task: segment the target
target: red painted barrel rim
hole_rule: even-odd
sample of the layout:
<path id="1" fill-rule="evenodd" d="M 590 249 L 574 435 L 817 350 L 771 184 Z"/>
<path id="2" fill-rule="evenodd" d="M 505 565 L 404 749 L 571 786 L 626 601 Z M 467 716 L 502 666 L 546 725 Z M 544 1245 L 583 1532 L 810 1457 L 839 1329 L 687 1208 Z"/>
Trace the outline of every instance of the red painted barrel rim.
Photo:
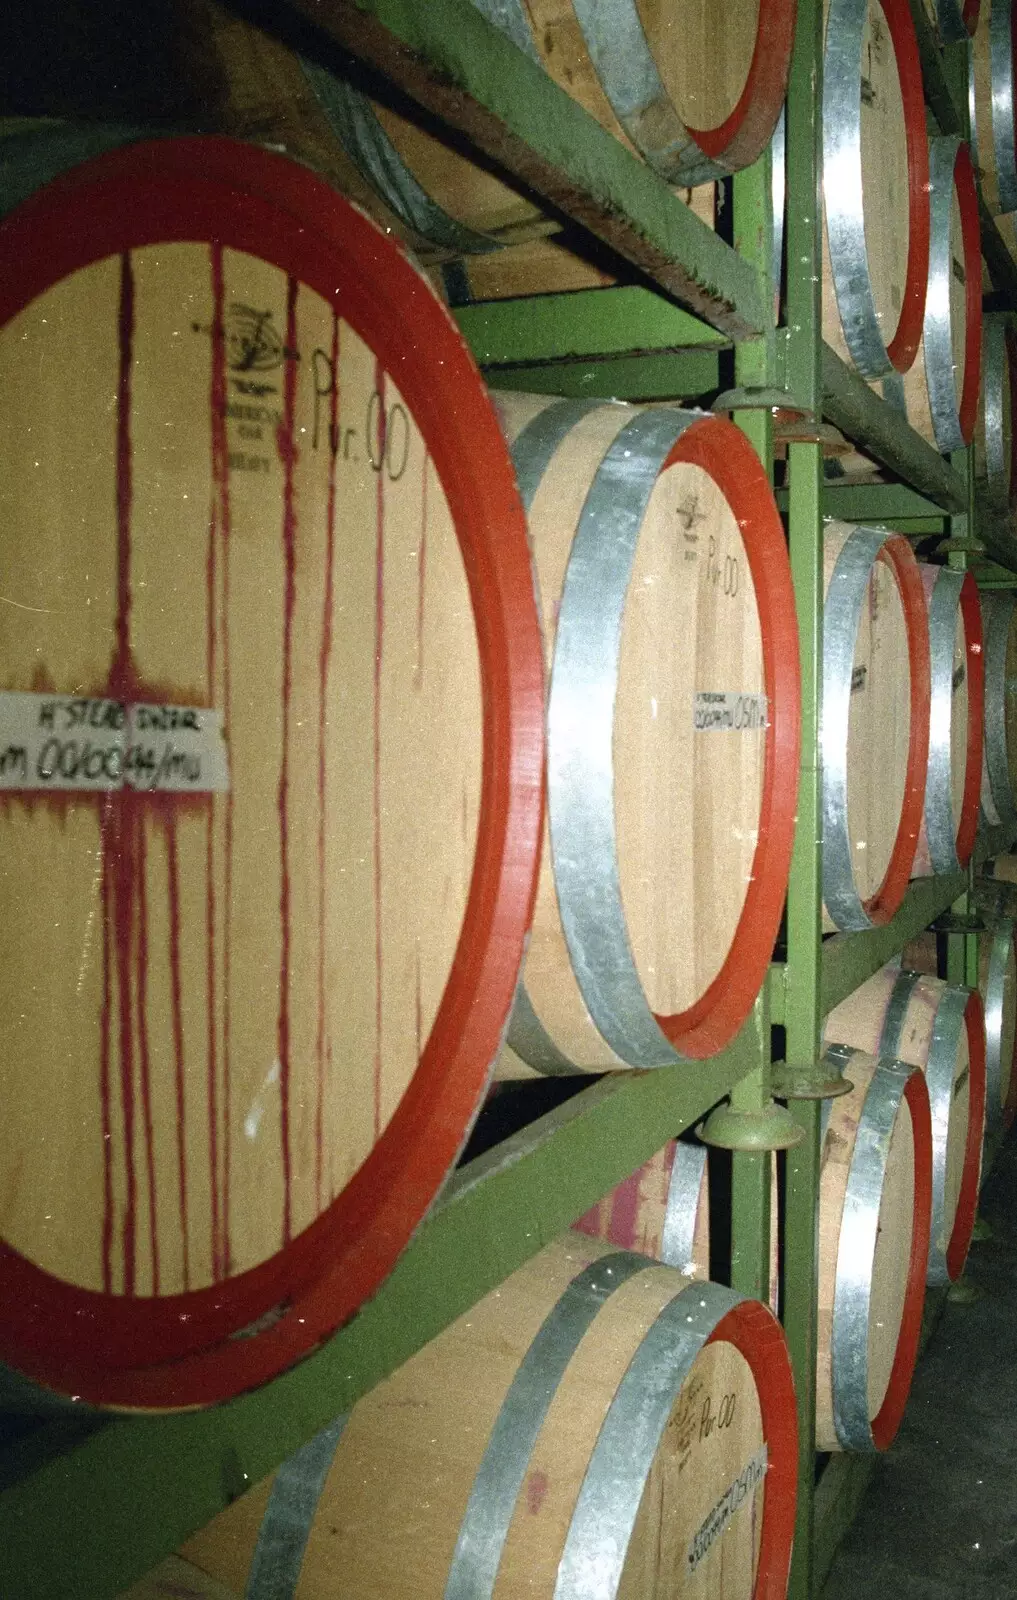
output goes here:
<path id="1" fill-rule="evenodd" d="M 743 1356 L 755 1380 L 760 1406 L 763 1437 L 768 1453 L 762 1528 L 753 1600 L 786 1600 L 790 1562 L 795 1526 L 798 1468 L 797 1410 L 794 1383 L 784 1334 L 774 1315 L 759 1301 L 747 1299 L 739 1302 L 720 1320 L 703 1346 L 722 1341 L 730 1343 Z"/>
<path id="2" fill-rule="evenodd" d="M 979 207 L 975 175 L 968 144 L 960 143 L 954 163 L 954 186 L 960 212 L 965 271 L 965 336 L 964 373 L 958 412 L 958 422 L 965 445 L 971 444 L 977 420 L 981 385 L 983 313 L 982 308 L 982 272 Z"/>
<path id="3" fill-rule="evenodd" d="M 71 271 L 121 251 L 173 240 L 212 241 L 260 255 L 330 300 L 342 294 L 344 319 L 367 339 L 415 412 L 452 509 L 473 601 L 483 690 L 482 829 L 461 936 L 442 1001 L 414 1078 L 376 1146 L 341 1195 L 285 1248 L 246 1273 L 207 1288 L 173 1296 L 130 1299 L 74 1288 L 0 1244 L 4 1304 L 0 1358 L 37 1381 L 96 1403 L 153 1408 L 211 1404 L 266 1381 L 315 1348 L 377 1290 L 434 1199 L 468 1135 L 509 1010 L 534 898 L 542 821 L 543 669 L 525 522 L 506 448 L 465 343 L 419 272 L 374 225 L 309 171 L 268 152 L 224 139 L 183 138 L 128 146 L 77 167 L 23 204 L 0 226 L 0 323 Z M 432 363 L 421 365 L 416 351 L 441 351 L 447 400 L 439 407 Z"/>
<path id="4" fill-rule="evenodd" d="M 888 26 L 895 54 L 903 103 L 908 167 L 908 252 L 902 307 L 894 335 L 887 345 L 887 355 L 896 371 L 908 371 L 916 359 L 922 335 L 928 271 L 930 240 L 929 157 L 923 81 L 916 34 L 907 0 L 879 0 Z"/>
<path id="5" fill-rule="evenodd" d="M 966 867 L 974 848 L 978 826 L 982 769 L 985 682 L 984 647 L 981 610 L 977 586 L 972 575 L 967 573 L 961 586 L 959 604 L 964 627 L 968 690 L 968 711 L 965 778 L 960 817 L 955 846 L 960 867 Z"/>
<path id="6" fill-rule="evenodd" d="M 872 897 L 862 906 L 873 925 L 885 925 L 898 910 L 906 894 L 923 819 L 931 712 L 930 653 L 926 600 L 920 570 L 909 543 L 902 535 L 894 534 L 885 539 L 877 558 L 891 567 L 897 579 L 907 634 L 911 724 L 903 801 L 894 845 L 883 881 Z"/>
<path id="7" fill-rule="evenodd" d="M 680 462 L 697 465 L 718 484 L 738 522 L 756 593 L 768 711 L 758 837 L 748 889 L 731 944 L 720 971 L 696 1002 L 684 1011 L 655 1018 L 674 1049 L 691 1058 L 704 1058 L 724 1048 L 739 1031 L 752 1006 L 769 967 L 785 899 L 794 836 L 800 751 L 800 681 L 796 611 L 783 527 L 765 471 L 743 432 L 725 419 L 706 418 L 684 431 L 661 470 Z"/>
<path id="8" fill-rule="evenodd" d="M 930 1100 L 924 1074 L 917 1068 L 911 1071 L 904 1089 L 904 1097 L 911 1116 L 914 1144 L 915 1174 L 915 1199 L 904 1305 L 890 1377 L 881 1406 L 871 1424 L 873 1443 L 877 1450 L 885 1450 L 896 1436 L 907 1401 L 917 1357 L 925 1295 L 932 1208 L 932 1135 Z"/>
<path id="9" fill-rule="evenodd" d="M 735 171 L 757 160 L 772 135 L 786 94 L 797 9 L 797 0 L 760 0 L 756 38 L 745 84 L 735 107 L 725 120 L 714 128 L 698 128 L 685 123 L 688 133 L 704 154 Z"/>
<path id="10" fill-rule="evenodd" d="M 962 1273 L 970 1245 L 977 1212 L 984 1134 L 986 1089 L 986 1038 L 983 1006 L 980 994 L 976 990 L 971 992 L 964 1013 L 964 1022 L 967 1035 L 969 1062 L 969 1105 L 967 1133 L 961 1182 L 950 1240 L 946 1253 L 946 1270 L 951 1281 L 956 1281 Z"/>

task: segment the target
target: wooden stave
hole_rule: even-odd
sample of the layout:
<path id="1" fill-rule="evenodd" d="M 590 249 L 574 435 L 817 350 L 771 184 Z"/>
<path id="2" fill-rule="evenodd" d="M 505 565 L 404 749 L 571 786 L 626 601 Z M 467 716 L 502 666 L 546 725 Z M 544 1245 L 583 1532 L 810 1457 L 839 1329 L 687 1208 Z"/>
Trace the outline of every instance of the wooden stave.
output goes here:
<path id="1" fill-rule="evenodd" d="M 937 1286 L 955 1281 L 963 1271 L 976 1215 L 985 1115 L 985 1019 L 979 994 L 918 973 L 902 972 L 892 966 L 883 969 L 828 1015 L 823 1038 L 878 1055 L 895 1057 L 921 1070 L 927 1078 L 932 1115 L 932 1228 L 928 1251 L 927 1283 Z M 968 1051 L 969 1071 L 968 1115 L 960 1178 L 950 1233 L 946 1238 L 945 1193 L 950 1156 L 950 1120 L 954 1099 L 954 1070 L 962 1034 Z M 906 1036 L 910 1004 L 919 987 L 935 1012 L 928 1038 L 911 1040 Z"/>
<path id="2" fill-rule="evenodd" d="M 846 538 L 827 583 L 824 611 L 823 760 L 823 843 L 824 925 L 852 932 L 889 921 L 904 899 L 921 826 L 928 759 L 930 692 L 928 621 L 922 584 L 910 545 L 902 536 L 858 525 Z M 907 629 L 910 670 L 911 733 L 901 815 L 890 860 L 878 890 L 863 904 L 854 886 L 847 800 L 849 710 L 855 641 L 870 574 L 877 560 L 889 564 L 897 579 Z M 825 529 L 838 535 L 842 525 L 830 523 Z M 835 581 L 840 592 L 832 598 Z"/>
<path id="3" fill-rule="evenodd" d="M 485 1349 L 498 1339 L 519 1363 L 505 1392 L 509 1369 L 500 1351 L 496 1377 L 478 1376 L 494 1397 L 459 1393 L 455 1405 L 427 1418 L 432 1471 L 423 1462 L 423 1481 L 434 1482 L 439 1508 L 417 1502 L 414 1486 L 401 1487 L 389 1464 L 374 1493 L 374 1505 L 385 1499 L 384 1523 L 395 1541 L 411 1539 L 424 1552 L 413 1592 L 441 1593 L 451 1600 L 492 1593 L 515 1594 L 558 1581 L 555 1593 L 581 1593 L 575 1574 L 579 1525 L 596 1502 L 602 1544 L 601 1593 L 614 1597 L 635 1522 L 641 1487 L 656 1448 L 657 1417 L 622 1419 L 622 1409 L 642 1388 L 650 1347 L 657 1340 L 657 1377 L 642 1406 L 665 1420 L 684 1377 L 681 1368 L 704 1335 L 732 1342 L 747 1363 L 761 1398 L 763 1433 L 770 1454 L 755 1594 L 778 1600 L 786 1591 L 794 1505 L 793 1393 L 783 1335 L 766 1308 L 715 1284 L 691 1284 L 673 1269 L 572 1233 L 560 1238 L 394 1374 L 307 1447 L 307 1470 L 296 1456 L 278 1473 L 262 1517 L 268 1483 L 248 1495 L 182 1548 L 187 1559 L 237 1588 L 245 1585 L 251 1600 L 267 1600 L 273 1589 L 258 1587 L 280 1547 L 298 1540 L 295 1555 L 283 1549 L 287 1581 L 297 1600 L 324 1600 L 335 1592 L 334 1547 L 322 1542 L 329 1529 L 310 1526 L 321 1496 L 321 1524 L 341 1519 L 343 1472 L 370 1470 L 372 1439 L 387 1405 L 398 1405 L 406 1428 L 408 1458 L 421 1463 L 415 1410 L 425 1408 L 428 1391 L 451 1382 L 455 1342 L 482 1329 Z M 623 1378 L 618 1353 L 610 1354 L 607 1384 L 620 1382 L 599 1433 L 582 1416 L 586 1398 L 576 1384 L 568 1391 L 584 1448 L 592 1448 L 578 1500 L 570 1481 L 551 1562 L 545 1552 L 539 1572 L 525 1557 L 540 1499 L 527 1504 L 529 1527 L 519 1522 L 519 1505 L 540 1461 L 552 1459 L 553 1430 L 559 1426 L 554 1400 L 562 1377 L 568 1385 L 578 1340 L 587 1372 L 595 1359 L 601 1324 L 614 1314 L 614 1343 L 623 1349 L 639 1338 Z M 443 1486 L 449 1427 L 462 1434 L 464 1421 L 469 1460 L 463 1484 L 450 1491 Z M 295 1517 L 286 1504 L 294 1485 L 299 1503 Z M 613 1521 L 616 1540 L 613 1552 L 603 1536 Z M 412 1526 L 401 1507 L 412 1494 Z M 604 1402 L 591 1394 L 599 1422 Z M 512 1326 L 524 1306 L 523 1332 Z M 445 1531 L 434 1532 L 435 1519 L 448 1522 Z M 570 1265 L 571 1278 L 564 1277 L 562 1255 Z M 307 1560 L 299 1571 L 308 1530 Z M 536 1307 L 546 1312 L 538 1330 Z"/>
<path id="4" fill-rule="evenodd" d="M 905 405 L 909 423 L 943 454 L 967 447 L 971 443 L 978 418 L 982 371 L 982 270 L 978 199 L 974 170 L 968 148 L 958 137 L 941 137 L 930 139 L 930 255 L 920 357 L 904 380 Z M 964 262 L 965 288 L 963 374 L 959 395 L 955 375 L 956 336 L 951 290 L 954 276 L 953 217 L 955 200 L 958 209 Z"/>
<path id="5" fill-rule="evenodd" d="M 909 235 L 904 291 L 898 325 L 889 341 L 883 336 L 876 313 L 866 247 L 861 142 L 860 60 L 867 15 L 867 0 L 830 0 L 825 36 L 823 106 L 824 166 L 851 172 L 851 183 L 840 182 L 828 197 L 824 189 L 825 236 L 843 339 L 855 367 L 867 380 L 909 370 L 917 357 L 924 315 L 930 239 L 929 171 L 922 78 L 916 36 L 906 0 L 889 0 L 881 7 L 891 36 L 904 103 L 904 123 L 908 157 Z"/>
<path id="6" fill-rule="evenodd" d="M 5 1319 L 4 1358 L 44 1386 L 39 1402 L 46 1404 L 49 1386 L 75 1392 L 75 1398 L 116 1407 L 159 1409 L 214 1402 L 277 1374 L 357 1307 L 341 1308 L 346 1289 L 324 1291 L 317 1279 L 329 1238 L 324 1216 L 300 1237 L 302 1265 L 290 1284 L 294 1308 L 308 1313 L 283 1331 L 272 1319 L 252 1337 L 236 1339 L 236 1327 L 257 1323 L 268 1288 L 279 1298 L 272 1261 L 233 1280 L 229 1294 L 222 1285 L 158 1299 L 126 1301 L 108 1313 L 101 1296 L 42 1281 L 30 1262 L 22 1259 L 11 1269 L 26 1283 L 20 1298 L 29 1309 Z M 157 216 L 162 186 L 172 195 L 167 214 L 173 219 L 177 186 L 199 167 L 218 229 L 230 214 L 226 184 L 236 192 L 233 204 L 271 233 L 269 205 L 275 204 L 284 226 L 318 233 L 326 247 L 347 248 L 359 228 L 376 254 L 389 248 L 363 216 L 350 212 L 308 172 L 275 155 L 218 138 L 184 138 L 123 148 L 68 172 L 19 209 L 4 228 L 11 249 L 27 235 L 33 272 L 32 295 L 78 265 L 79 246 L 64 224 L 53 224 L 54 207 L 78 208 L 101 240 L 122 230 L 125 217 L 144 240 L 161 237 L 162 224 L 149 224 L 148 211 Z M 347 1192 L 356 1217 L 349 1268 L 350 1285 L 379 1270 L 379 1255 L 369 1238 L 379 1224 L 392 1242 L 410 1237 L 446 1172 L 433 1184 L 411 1149 L 405 1172 L 396 1175 L 402 1199 L 393 1190 L 371 1218 L 372 1203 L 363 1168 Z M 505 699 L 496 741 L 536 749 L 541 742 L 540 672 L 527 665 L 526 622 L 523 613 L 493 625 L 492 641 L 507 652 L 496 676 L 512 661 L 516 681 Z M 520 847 L 540 812 L 539 791 L 513 756 L 503 774 L 511 774 L 495 825 L 506 857 L 487 887 L 495 892 L 487 913 L 497 926 L 517 899 L 523 879 L 506 858 Z M 443 1088 L 438 1097 L 446 1106 L 443 1132 L 433 1129 L 436 1147 L 445 1142 L 458 1117 L 462 1129 L 447 1152 L 450 1165 L 465 1137 L 480 1100 L 463 1090 L 472 1075 L 481 1095 L 488 1074 L 475 1060 L 457 1089 Z M 431 323 L 436 344 L 446 337 L 449 321 L 417 272 L 396 255 L 400 287 L 413 290 L 415 316 Z M 499 971 L 513 986 L 516 963 L 499 935 L 480 965 L 497 984 Z M 523 590 L 518 578 L 496 577 L 487 575 L 492 606 L 517 605 Z M 101 1351 L 83 1358 L 74 1338 L 75 1319 L 85 1318 Z M 467 385 L 473 364 L 456 339 L 447 356 Z M 515 490 L 510 476 L 495 493 L 504 496 L 498 516 L 511 522 Z M 33 1307 L 46 1305 L 54 1312 L 42 1338 Z M 465 478 L 452 479 L 453 496 L 465 507 L 469 502 Z M 140 207 L 132 187 L 140 171 L 146 186 L 146 208 Z M 468 1021 L 456 1054 L 476 1052 Z M 187 1322 L 193 1329 L 180 1345 L 167 1346 L 166 1320 L 176 1340 Z M 417 1217 L 408 1223 L 397 1214 L 409 1197 Z M 19 292 L 11 282 L 2 308 L 6 317 Z M 429 1098 L 410 1113 L 430 1119 Z M 491 1012 L 487 1020 L 499 1037 L 503 1026 Z M 459 1029 L 474 1008 L 459 1006 Z M 17 1339 L 33 1352 L 27 1363 Z M 492 483 L 501 476 L 491 457 Z M 411 373 L 408 390 L 421 387 Z"/>
<path id="7" fill-rule="evenodd" d="M 923 819 L 912 873 L 916 876 L 959 871 L 967 865 L 973 851 L 978 829 L 984 711 L 984 660 L 980 602 L 973 576 L 922 564 L 922 578 L 929 607 L 931 674 L 930 743 Z M 956 818 L 952 797 L 954 748 L 952 724 L 955 634 L 958 618 L 964 627 L 967 684 L 967 732 L 962 806 Z"/>
<path id="8" fill-rule="evenodd" d="M 616 850 L 585 861 L 567 844 L 566 807 L 597 793 L 596 782 L 574 783 L 579 759 L 589 766 L 594 758 L 580 751 L 563 757 L 556 729 L 556 684 L 563 708 L 559 724 L 570 741 L 577 739 L 577 722 L 568 705 L 569 674 L 562 668 L 565 600 L 555 628 L 549 704 L 549 843 L 544 860 L 574 857 L 568 886 L 559 867 L 542 882 L 537 905 L 555 895 L 563 928 L 559 938 L 573 951 L 589 926 L 603 946 L 611 940 L 610 961 L 572 958 L 571 979 L 603 1044 L 596 1059 L 588 1058 L 589 1045 L 556 1044 L 528 997 L 525 965 L 497 1077 L 519 1077 L 533 1072 L 563 1074 L 630 1066 L 652 1066 L 712 1054 L 731 1039 L 753 1003 L 749 993 L 768 965 L 788 856 L 791 789 L 778 794 L 783 758 L 771 761 L 770 752 L 795 747 L 798 739 L 797 655 L 790 626 L 783 545 L 769 516 L 769 498 L 753 452 L 745 452 L 737 433 L 718 430 L 698 413 L 628 408 L 634 422 L 663 431 L 662 437 L 681 434 L 666 461 L 694 460 L 712 475 L 728 474 L 737 453 L 737 471 L 722 480 L 743 535 L 750 526 L 760 535 L 758 551 L 750 538 L 747 553 L 759 602 L 769 716 L 762 811 L 769 820 L 758 828 L 759 843 L 744 906 L 722 970 L 688 1010 L 666 1017 L 653 1014 L 639 984 L 615 890 Z M 564 471 L 571 432 L 588 413 L 604 409 L 596 402 L 562 401 L 551 407 L 542 397 L 502 397 L 508 418 L 516 407 L 536 407 L 529 426 L 516 435 L 513 451 L 525 507 L 529 509 L 550 465 Z M 619 431 L 589 491 L 583 513 L 593 531 L 599 503 L 617 513 L 620 486 L 610 478 L 618 469 Z M 577 584 L 569 614 L 572 637 L 590 658 L 593 619 L 581 610 L 583 591 Z M 584 873 L 598 874 L 608 888 L 594 923 Z M 607 586 L 605 577 L 590 591 L 598 605 L 617 591 L 618 571 Z M 610 663 L 618 644 L 605 633 L 599 663 Z M 608 774 L 610 733 L 607 729 L 598 777 Z M 789 653 L 784 662 L 770 649 L 778 634 Z M 571 906 L 580 907 L 584 922 L 570 927 Z M 543 600 L 544 617 L 558 606 L 558 595 Z M 555 762 L 572 787 L 554 777 Z M 555 840 L 556 825 L 565 844 L 559 853 Z M 627 465 L 620 469 L 630 482 L 633 474 Z M 611 1032 L 599 1020 L 607 1011 Z M 764 543 L 770 554 L 765 564 L 761 556 Z"/>
<path id="9" fill-rule="evenodd" d="M 1017 612 L 1014 597 L 1007 592 L 981 594 L 985 665 L 985 712 L 981 790 L 981 808 L 987 826 L 1004 825 L 1017 830 L 1017 747 L 1011 754 L 1009 732 L 1012 695 L 1008 664 L 1017 645 Z"/>

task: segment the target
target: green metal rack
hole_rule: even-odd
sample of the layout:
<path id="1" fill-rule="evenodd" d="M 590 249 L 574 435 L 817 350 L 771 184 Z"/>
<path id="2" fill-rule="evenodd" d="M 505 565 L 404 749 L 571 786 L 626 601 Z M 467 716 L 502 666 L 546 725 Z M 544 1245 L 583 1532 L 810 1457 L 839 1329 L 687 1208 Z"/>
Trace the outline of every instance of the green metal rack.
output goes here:
<path id="1" fill-rule="evenodd" d="M 802 660 L 803 738 L 798 828 L 788 901 L 786 963 L 775 965 L 738 1040 L 712 1061 L 600 1080 L 534 1124 L 459 1170 L 377 1297 L 311 1358 L 263 1389 L 209 1411 L 157 1418 L 56 1413 L 0 1453 L 0 1594 L 16 1600 L 100 1600 L 127 1587 L 520 1265 L 676 1133 L 698 1122 L 723 1099 L 751 1114 L 771 1104 L 771 1022 L 786 1029 L 786 1078 L 816 1062 L 824 1014 L 946 907 L 968 907 L 968 875 L 921 881 L 889 927 L 821 940 L 819 708 L 821 693 L 822 577 L 820 530 L 824 513 L 968 539 L 974 527 L 993 560 L 989 582 L 1017 585 L 1011 540 L 982 507 L 972 508 L 972 469 L 966 457 L 945 461 L 822 344 L 820 306 L 820 113 L 822 0 L 800 0 L 787 106 L 788 283 L 786 328 L 774 329 L 770 155 L 734 179 L 734 248 L 727 245 L 463 0 L 293 0 L 279 9 L 280 32 L 295 18 L 313 24 L 327 50 L 340 45 L 472 140 L 490 159 L 637 268 L 643 285 L 462 307 L 458 322 L 492 385 L 568 394 L 685 398 L 715 392 L 733 362 L 735 417 L 769 469 L 773 451 L 772 409 L 757 398 L 778 388 L 816 426 L 824 418 L 896 472 L 907 486 L 851 488 L 824 484 L 821 444 L 797 440 L 788 446 L 787 511 Z M 800 1499 L 791 1593 L 798 1600 L 814 1597 L 868 1477 L 868 1461 L 835 1459 L 816 1485 L 814 1438 L 820 1102 L 794 1098 L 791 1108 L 805 1135 L 787 1161 L 785 1320 L 795 1371 L 800 1413 Z M 733 1158 L 732 1278 L 739 1289 L 762 1295 L 769 1278 L 770 1189 L 767 1157 L 740 1151 Z M 939 51 L 920 0 L 910 0 L 920 38 L 930 113 L 944 131 L 964 131 L 961 46 Z M 983 251 L 996 288 L 1017 306 L 1017 269 L 983 206 Z M 970 972 L 975 940 L 957 935 L 955 963 Z M 998 829 L 979 849 L 992 855 L 1012 842 Z"/>

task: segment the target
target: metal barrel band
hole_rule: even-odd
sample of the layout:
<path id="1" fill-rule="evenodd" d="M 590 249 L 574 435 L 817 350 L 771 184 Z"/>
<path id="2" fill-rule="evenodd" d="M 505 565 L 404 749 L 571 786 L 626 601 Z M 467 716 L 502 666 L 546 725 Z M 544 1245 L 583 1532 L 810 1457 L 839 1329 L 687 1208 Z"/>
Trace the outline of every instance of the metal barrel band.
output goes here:
<path id="1" fill-rule="evenodd" d="M 936 445 L 942 453 L 963 449 L 970 442 L 976 420 L 981 356 L 981 265 L 977 191 L 970 156 L 959 138 L 951 135 L 931 139 L 929 149 L 930 177 L 930 254 L 923 332 L 926 383 Z M 954 265 L 951 238 L 954 195 L 960 211 L 965 273 L 965 348 L 961 398 L 958 402 L 954 370 L 954 336 L 951 295 Z"/>
<path id="2" fill-rule="evenodd" d="M 683 1059 L 667 1038 L 648 1003 L 631 948 L 621 894 L 613 797 L 613 725 L 624 607 L 644 516 L 658 477 L 679 437 L 702 413 L 657 409 L 640 413 L 621 429 L 602 459 L 586 497 L 570 552 L 562 591 L 548 696 L 548 819 L 555 880 L 562 925 L 576 979 L 593 1022 L 619 1059 L 636 1068 L 670 1065 Z"/>
<path id="3" fill-rule="evenodd" d="M 325 1482 L 349 1414 L 342 1414 L 284 1462 L 276 1475 L 257 1538 L 245 1590 L 245 1600 L 291 1600 L 296 1591 L 310 1530 Z"/>
<path id="4" fill-rule="evenodd" d="M 868 16 L 868 0 L 831 0 L 827 19 L 823 68 L 823 146 L 824 204 L 835 292 L 845 340 L 857 370 L 868 379 L 880 378 L 895 370 L 906 371 L 915 358 L 921 333 L 929 227 L 927 153 L 920 63 L 908 8 L 886 0 L 882 8 L 890 30 L 904 101 L 909 173 L 909 230 L 907 279 L 900 319 L 892 340 L 885 339 L 879 323 L 867 257 L 861 160 L 861 92 L 863 39 Z"/>
<path id="5" fill-rule="evenodd" d="M 660 1312 L 636 1352 L 612 1400 L 587 1467 L 567 1535 L 553 1595 L 555 1600 L 610 1600 L 617 1593 L 632 1532 L 647 1481 L 668 1417 L 697 1356 L 722 1319 L 746 1298 L 716 1284 L 704 1283 L 684 1288 Z"/>
<path id="6" fill-rule="evenodd" d="M 1004 1119 L 1003 1104 L 1003 1013 L 1008 966 L 1013 952 L 1013 925 L 996 929 L 992 932 L 984 996 L 984 1006 L 986 1037 L 986 1122 L 987 1134 L 1002 1128 Z"/>
<path id="7" fill-rule="evenodd" d="M 1007 214 L 1017 210 L 1017 151 L 1014 138 L 1014 54 L 1012 0 L 992 0 L 990 20 L 990 57 L 992 121 L 992 139 L 1001 213 Z"/>
<path id="8" fill-rule="evenodd" d="M 519 1365 L 494 1424 L 467 1501 L 447 1579 L 444 1600 L 487 1600 L 492 1595 L 515 1504 L 534 1446 L 564 1373 L 583 1339 L 608 1298 L 633 1277 L 654 1264 L 648 1258 L 628 1252 L 614 1252 L 597 1259 L 575 1276 L 548 1314 Z"/>
<path id="9" fill-rule="evenodd" d="M 1005 406 L 1004 399 L 1004 385 L 1010 385 L 1009 359 L 1006 337 L 1007 314 L 993 314 L 985 317 L 983 327 L 983 386 L 982 413 L 984 444 L 984 481 L 987 494 L 999 509 L 1008 508 L 1010 498 L 1012 439 L 1010 449 L 1005 448 L 1004 429 Z"/>
<path id="10" fill-rule="evenodd" d="M 957 616 L 965 574 L 944 567 L 939 571 L 929 602 L 931 677 L 931 709 L 929 753 L 924 813 L 930 860 L 935 873 L 954 873 L 960 870 L 956 847 L 957 829 L 953 813 L 952 780 L 952 758 L 953 658 Z"/>
<path id="11" fill-rule="evenodd" d="M 877 1049 L 877 1056 L 894 1058 L 898 1056 L 904 1024 L 914 991 L 922 976 L 919 972 L 905 971 L 900 973 L 893 985 L 885 1013 Z"/>
<path id="12" fill-rule="evenodd" d="M 925 1075 L 929 1092 L 932 1121 L 933 1164 L 932 1226 L 929 1250 L 928 1279 L 930 1283 L 943 1285 L 953 1281 L 947 1263 L 957 1218 L 951 1225 L 951 1237 L 947 1237 L 945 1210 L 946 1156 L 954 1089 L 954 1070 L 962 1032 L 966 1026 L 966 1014 L 971 992 L 957 987 L 948 987 L 943 994 L 936 1012 Z"/>
<path id="13" fill-rule="evenodd" d="M 367 96 L 309 60 L 301 60 L 302 70 L 338 142 L 366 181 L 406 227 L 433 246 L 462 255 L 487 254 L 501 247 L 498 240 L 457 221 L 425 191 L 402 159 L 376 115 Z"/>
<path id="14" fill-rule="evenodd" d="M 536 64 L 542 66 L 533 38 L 531 29 L 521 0 L 473 0 L 474 5 L 483 16 L 503 33 Z"/>
<path id="15" fill-rule="evenodd" d="M 1017 829 L 1017 800 L 1014 795 L 1010 774 L 1005 713 L 1006 699 L 1006 661 L 1008 640 L 1013 618 L 1015 600 L 1013 594 L 998 593 L 983 597 L 983 615 L 988 615 L 984 641 L 986 690 L 985 721 L 985 761 L 992 801 L 1000 822 Z"/>
<path id="16" fill-rule="evenodd" d="M 856 639 L 870 574 L 884 544 L 890 536 L 887 530 L 858 527 L 848 538 L 838 556 L 827 591 L 823 619 L 823 695 L 821 729 L 823 774 L 823 831 L 822 854 L 824 903 L 840 929 L 859 932 L 872 924 L 854 884 L 852 852 L 848 829 L 847 766 L 851 684 Z"/>
<path id="17" fill-rule="evenodd" d="M 705 1146 L 676 1141 L 661 1234 L 660 1260 L 688 1274 L 694 1268 L 694 1241 L 698 1209 L 701 1201 L 708 1156 Z"/>
<path id="18" fill-rule="evenodd" d="M 869 1327 L 873 1272 L 879 1227 L 879 1211 L 894 1126 L 908 1080 L 913 1070 L 900 1062 L 883 1059 L 878 1064 L 865 1097 L 849 1169 L 836 1264 L 831 1344 L 833 1411 L 837 1436 L 844 1448 L 870 1452 L 876 1447 L 869 1410 Z"/>

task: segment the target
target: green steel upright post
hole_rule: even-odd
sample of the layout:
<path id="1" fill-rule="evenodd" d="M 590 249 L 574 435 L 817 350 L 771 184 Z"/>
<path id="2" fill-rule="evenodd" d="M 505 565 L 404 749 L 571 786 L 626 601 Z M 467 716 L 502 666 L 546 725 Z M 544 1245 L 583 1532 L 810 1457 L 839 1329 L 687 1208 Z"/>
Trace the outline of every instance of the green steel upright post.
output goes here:
<path id="1" fill-rule="evenodd" d="M 789 537 L 798 613 L 802 677 L 802 753 L 797 828 L 788 901 L 788 955 L 785 1018 L 788 1064 L 813 1062 L 819 1056 L 821 976 L 821 850 L 822 797 L 818 717 L 822 688 L 822 458 L 819 444 L 798 442 L 789 446 Z M 786 371 L 788 386 L 818 419 L 821 407 L 821 214 L 820 210 L 823 0 L 800 0 L 787 103 L 787 324 Z M 784 1317 L 797 1389 L 799 1416 L 798 1518 L 789 1594 L 796 1600 L 810 1600 L 813 1562 L 814 1458 L 817 1321 L 816 1302 L 820 1101 L 801 1100 L 791 1103 L 806 1136 L 788 1155 L 786 1172 Z"/>
<path id="2" fill-rule="evenodd" d="M 731 1284 L 736 1290 L 767 1301 L 770 1267 L 771 1153 L 743 1150 L 733 1152 L 731 1210 Z M 768 308 L 773 306 L 772 261 L 773 234 L 771 160 L 769 148 L 757 162 L 733 178 L 734 244 L 740 255 L 757 269 L 764 303 Z M 766 983 L 756 1003 L 753 1021 L 760 1065 L 731 1092 L 732 1110 L 761 1111 L 770 1101 L 770 1019 Z M 764 336 L 738 344 L 735 356 L 735 381 L 743 389 L 771 387 L 775 382 L 773 313 Z M 771 409 L 766 407 L 739 409 L 733 417 L 755 448 L 772 480 L 773 429 Z"/>

